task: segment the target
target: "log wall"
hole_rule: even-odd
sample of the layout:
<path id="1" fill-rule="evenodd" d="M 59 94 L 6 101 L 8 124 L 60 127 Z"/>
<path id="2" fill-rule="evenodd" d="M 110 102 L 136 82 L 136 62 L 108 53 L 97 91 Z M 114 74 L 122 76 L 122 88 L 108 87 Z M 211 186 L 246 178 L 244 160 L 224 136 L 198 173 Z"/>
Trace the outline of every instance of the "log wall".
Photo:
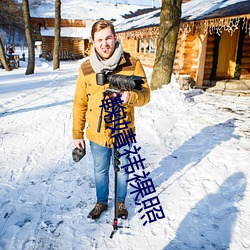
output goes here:
<path id="1" fill-rule="evenodd" d="M 88 46 L 88 40 L 84 40 L 76 38 L 61 38 L 60 52 L 61 51 L 68 51 L 72 53 L 77 57 L 75 58 L 80 58 L 84 57 L 84 52 L 85 50 Z M 53 52 L 54 41 L 54 37 L 42 37 L 42 57 L 45 58 L 49 52 Z"/>
<path id="2" fill-rule="evenodd" d="M 176 51 L 173 69 L 173 73 L 177 75 L 177 76 L 182 75 L 189 75 L 193 80 L 196 79 L 197 69 L 197 63 L 199 51 L 198 41 L 198 37 L 195 35 L 190 35 L 186 36 L 182 34 L 179 34 L 177 42 Z"/>
<path id="3" fill-rule="evenodd" d="M 55 26 L 55 22 L 54 18 L 31 18 L 31 20 L 33 28 L 35 28 L 39 27 L 39 26 L 44 28 L 49 27 L 53 27 Z M 86 21 L 82 20 L 75 20 L 65 19 L 61 19 L 61 27 L 86 27 Z"/>
<path id="4" fill-rule="evenodd" d="M 138 40 L 133 39 L 125 39 L 121 38 L 120 40 L 123 46 L 124 51 L 128 52 L 133 56 L 136 58 L 138 58 L 145 67 L 153 68 L 155 57 L 155 53 L 152 53 L 144 51 L 140 51 L 138 47 L 139 45 L 139 44 Z M 157 43 L 157 40 L 156 41 Z"/>
<path id="5" fill-rule="evenodd" d="M 250 37 L 249 35 L 245 35 L 242 48 L 242 56 L 240 68 L 240 79 L 250 79 Z"/>
<path id="6" fill-rule="evenodd" d="M 177 41 L 175 57 L 173 68 L 173 72 L 174 74 L 178 74 L 178 73 L 183 67 L 184 58 L 183 57 L 184 54 L 181 52 L 184 50 L 185 44 L 185 36 L 179 35 Z"/>

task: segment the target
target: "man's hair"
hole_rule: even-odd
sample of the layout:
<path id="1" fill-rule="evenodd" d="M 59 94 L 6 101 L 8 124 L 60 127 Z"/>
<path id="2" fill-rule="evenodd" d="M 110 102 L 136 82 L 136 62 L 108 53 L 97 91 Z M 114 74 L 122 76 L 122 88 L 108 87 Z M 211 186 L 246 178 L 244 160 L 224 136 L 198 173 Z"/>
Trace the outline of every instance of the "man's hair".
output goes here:
<path id="1" fill-rule="evenodd" d="M 115 31 L 114 26 L 110 21 L 104 20 L 100 20 L 96 22 L 95 22 L 92 27 L 91 33 L 91 37 L 93 41 L 94 39 L 94 34 L 99 31 L 108 27 L 109 27 L 114 35 L 115 37 Z"/>

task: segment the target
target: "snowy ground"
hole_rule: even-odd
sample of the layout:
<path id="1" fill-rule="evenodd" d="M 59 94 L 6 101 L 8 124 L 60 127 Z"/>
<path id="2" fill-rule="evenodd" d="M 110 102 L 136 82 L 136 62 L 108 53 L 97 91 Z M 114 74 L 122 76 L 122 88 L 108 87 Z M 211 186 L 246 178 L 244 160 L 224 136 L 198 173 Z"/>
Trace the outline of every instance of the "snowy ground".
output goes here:
<path id="1" fill-rule="evenodd" d="M 61 250 L 76 249 L 111 249 L 142 250 L 199 249 L 250 249 L 250 193 L 249 189 L 250 177 L 250 99 L 214 95 L 195 90 L 184 92 L 178 91 L 174 82 L 160 90 L 153 91 L 151 101 L 148 105 L 137 109 L 136 117 L 137 135 L 137 145 L 142 147 L 140 153 L 146 160 L 145 167 L 150 173 L 166 218 L 144 225 L 134 201 L 134 195 L 128 194 L 127 205 L 129 212 L 129 229 L 119 229 L 113 239 L 108 238 L 113 228 L 106 221 L 113 222 L 113 181 L 110 185 L 110 198 L 109 209 L 99 222 L 91 223 L 87 221 L 86 216 L 95 203 L 95 192 L 93 176 L 93 165 L 88 144 L 87 155 L 78 163 L 73 163 L 71 156 L 73 145 L 71 138 L 72 103 L 78 69 L 81 62 L 62 62 L 60 70 L 53 71 L 51 64 L 41 59 L 37 59 L 35 74 L 25 76 L 25 63 L 21 61 L 21 67 L 10 72 L 0 71 L 0 249 L 8 250 L 27 249 L 56 249 Z M 149 78 L 151 71 L 146 68 Z"/>

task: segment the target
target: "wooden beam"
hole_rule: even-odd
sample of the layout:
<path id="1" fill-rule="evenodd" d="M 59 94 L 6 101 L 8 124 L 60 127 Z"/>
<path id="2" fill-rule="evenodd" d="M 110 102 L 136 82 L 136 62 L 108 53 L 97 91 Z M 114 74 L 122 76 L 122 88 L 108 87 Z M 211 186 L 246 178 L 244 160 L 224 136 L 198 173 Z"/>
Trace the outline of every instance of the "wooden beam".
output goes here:
<path id="1" fill-rule="evenodd" d="M 202 87 L 203 83 L 204 73 L 205 62 L 206 56 L 207 38 L 208 37 L 203 34 L 199 35 L 199 49 L 198 62 L 196 75 L 196 79 L 194 79 L 197 87 Z"/>

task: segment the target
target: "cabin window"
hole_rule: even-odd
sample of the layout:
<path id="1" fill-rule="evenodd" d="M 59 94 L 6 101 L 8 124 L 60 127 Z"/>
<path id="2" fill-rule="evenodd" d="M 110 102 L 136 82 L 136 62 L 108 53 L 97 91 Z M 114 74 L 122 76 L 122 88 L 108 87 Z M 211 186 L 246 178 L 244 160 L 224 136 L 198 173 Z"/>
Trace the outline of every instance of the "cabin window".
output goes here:
<path id="1" fill-rule="evenodd" d="M 150 53 L 155 53 L 155 38 L 151 38 L 150 41 Z"/>
<path id="2" fill-rule="evenodd" d="M 155 38 L 141 38 L 143 39 L 138 39 L 137 42 L 137 52 L 140 53 L 155 53 Z"/>

